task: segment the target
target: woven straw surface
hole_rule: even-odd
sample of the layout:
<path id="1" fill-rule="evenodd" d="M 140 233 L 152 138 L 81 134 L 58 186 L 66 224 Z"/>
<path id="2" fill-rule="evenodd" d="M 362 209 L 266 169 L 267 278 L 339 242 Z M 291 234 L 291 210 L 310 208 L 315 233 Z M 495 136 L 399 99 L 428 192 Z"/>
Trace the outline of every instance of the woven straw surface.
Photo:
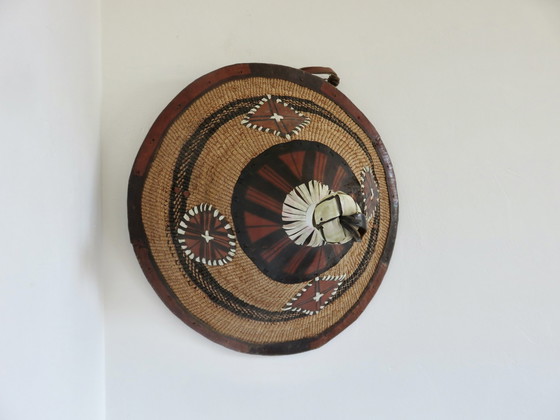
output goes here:
<path id="1" fill-rule="evenodd" d="M 284 80 L 267 78 L 250 78 L 225 83 L 203 95 L 190 105 L 169 128 L 152 162 L 146 177 L 141 204 L 142 220 L 150 249 L 165 281 L 187 311 L 220 334 L 252 343 L 278 343 L 317 336 L 341 319 L 357 302 L 372 277 L 386 242 L 390 223 L 389 199 L 383 166 L 370 139 L 339 106 L 324 96 L 306 88 Z M 335 122 L 319 114 L 305 113 L 312 122 L 293 139 L 321 142 L 339 154 L 348 164 L 358 179 L 364 167 L 371 166 L 379 185 L 380 200 L 375 216 L 369 223 L 369 231 L 360 243 L 355 243 L 337 264 L 321 275 L 351 275 L 360 265 L 364 267 L 356 280 L 322 310 L 318 314 L 284 319 L 280 316 L 268 319 L 248 316 L 242 311 L 233 311 L 212 298 L 193 281 L 200 271 L 200 264 L 180 256 L 174 243 L 169 214 L 170 202 L 175 195 L 174 174 L 178 160 L 184 158 L 184 152 L 198 155 L 191 170 L 186 209 L 204 203 L 211 203 L 232 224 L 232 193 L 241 172 L 252 159 L 270 147 L 290 140 L 248 128 L 241 124 L 242 116 L 224 121 L 209 137 L 203 148 L 190 150 L 184 146 L 212 114 L 246 98 L 262 98 L 268 94 L 298 98 L 311 102 L 340 120 Z M 310 281 L 293 284 L 284 284 L 270 279 L 264 275 L 238 245 L 234 259 L 224 266 L 204 267 L 222 288 L 249 306 L 259 308 L 267 312 L 281 313 L 284 305 Z M 348 130 L 352 130 L 365 146 L 365 151 L 349 137 Z"/>

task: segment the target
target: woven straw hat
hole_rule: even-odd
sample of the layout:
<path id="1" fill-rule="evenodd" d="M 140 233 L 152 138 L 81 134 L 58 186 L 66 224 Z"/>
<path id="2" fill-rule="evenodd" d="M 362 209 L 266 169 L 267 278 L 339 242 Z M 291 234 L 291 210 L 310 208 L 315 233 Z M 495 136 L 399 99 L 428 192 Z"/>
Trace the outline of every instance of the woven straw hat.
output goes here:
<path id="1" fill-rule="evenodd" d="M 376 130 L 362 113 L 334 86 L 339 81 L 330 69 L 314 68 L 307 71 L 269 64 L 239 64 L 213 71 L 187 86 L 160 114 L 143 142 L 131 172 L 128 197 L 130 238 L 142 269 L 160 298 L 180 319 L 211 340 L 238 351 L 262 354 L 289 354 L 317 348 L 331 339 L 357 318 L 374 295 L 387 268 L 396 235 L 398 200 L 391 162 Z M 328 81 L 309 72 L 332 73 Z"/>

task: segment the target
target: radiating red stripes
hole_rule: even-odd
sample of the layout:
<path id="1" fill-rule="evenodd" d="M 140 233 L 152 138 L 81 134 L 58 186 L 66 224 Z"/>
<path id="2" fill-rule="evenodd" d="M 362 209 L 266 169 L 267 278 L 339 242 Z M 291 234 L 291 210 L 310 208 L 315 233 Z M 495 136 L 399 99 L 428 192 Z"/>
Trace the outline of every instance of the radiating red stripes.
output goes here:
<path id="1" fill-rule="evenodd" d="M 305 151 L 296 151 L 298 152 L 287 153 L 278 157 L 288 166 L 291 171 L 297 178 L 297 179 L 302 180 L 303 178 L 302 170 L 303 170 L 305 155 Z"/>
<path id="2" fill-rule="evenodd" d="M 293 186 L 280 175 L 270 167 L 266 165 L 261 168 L 257 173 L 270 183 L 276 186 L 280 189 L 287 194 L 292 190 Z"/>
<path id="3" fill-rule="evenodd" d="M 327 156 L 322 153 L 316 153 L 315 157 L 314 174 L 314 179 L 321 182 L 324 182 L 325 178 L 325 173 L 327 158 Z"/>
<path id="4" fill-rule="evenodd" d="M 312 248 L 310 247 L 305 247 L 296 252 L 285 267 L 284 269 L 287 273 L 291 274 L 295 274 L 299 269 L 302 262 Z"/>
<path id="5" fill-rule="evenodd" d="M 258 216 L 254 214 L 249 212 L 245 212 L 244 215 L 247 232 L 251 241 L 254 242 L 261 239 L 266 236 L 282 228 L 276 223 Z"/>
<path id="6" fill-rule="evenodd" d="M 342 167 L 338 167 L 335 175 L 332 182 L 331 189 L 335 191 L 341 190 L 342 185 L 341 185 L 346 173 L 345 169 Z"/>
<path id="7" fill-rule="evenodd" d="M 325 267 L 326 263 L 326 257 L 323 246 L 322 248 L 318 248 L 315 256 L 313 260 L 309 265 L 304 273 L 308 274 L 324 271 L 323 268 Z"/>
<path id="8" fill-rule="evenodd" d="M 273 259 L 277 257 L 284 248 L 291 243 L 291 240 L 286 235 L 286 237 L 279 241 L 274 244 L 270 248 L 265 251 L 262 252 L 262 255 L 265 260 L 270 263 Z"/>
<path id="9" fill-rule="evenodd" d="M 278 214 L 281 214 L 282 208 L 283 203 L 281 203 L 270 196 L 264 192 L 257 189 L 253 187 L 249 187 L 246 194 L 247 199 L 268 209 Z"/>

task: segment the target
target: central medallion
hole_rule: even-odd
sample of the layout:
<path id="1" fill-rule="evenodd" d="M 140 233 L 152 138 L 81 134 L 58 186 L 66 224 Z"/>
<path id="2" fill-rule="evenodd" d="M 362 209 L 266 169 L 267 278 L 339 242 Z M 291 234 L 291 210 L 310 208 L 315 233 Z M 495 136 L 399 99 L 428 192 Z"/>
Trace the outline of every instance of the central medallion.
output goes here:
<path id="1" fill-rule="evenodd" d="M 309 225 L 313 207 L 334 191 L 344 193 L 356 200 L 361 196 L 361 186 L 355 175 L 342 157 L 324 144 L 310 141 L 294 140 L 271 147 L 250 161 L 242 171 L 234 188 L 232 203 L 232 217 L 238 242 L 244 252 L 263 273 L 275 281 L 290 284 L 311 280 L 336 264 L 352 247 L 352 241 L 341 243 L 328 243 L 319 231 L 313 233 Z"/>

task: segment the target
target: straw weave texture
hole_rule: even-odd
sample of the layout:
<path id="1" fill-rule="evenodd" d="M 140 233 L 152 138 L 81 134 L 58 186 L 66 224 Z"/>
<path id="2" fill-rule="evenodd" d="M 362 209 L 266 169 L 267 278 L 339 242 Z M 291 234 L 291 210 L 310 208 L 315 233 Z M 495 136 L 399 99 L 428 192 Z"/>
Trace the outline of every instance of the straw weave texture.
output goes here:
<path id="1" fill-rule="evenodd" d="M 356 304 L 373 275 L 386 242 L 390 221 L 389 199 L 383 166 L 370 138 L 361 129 L 339 106 L 324 96 L 309 89 L 284 80 L 267 78 L 251 78 L 224 83 L 203 95 L 191 104 L 169 127 L 147 173 L 141 202 L 142 221 L 153 257 L 169 287 L 188 312 L 220 334 L 252 343 L 278 343 L 317 336 L 336 323 Z M 312 121 L 294 139 L 322 142 L 341 156 L 358 178 L 363 167 L 371 166 L 378 183 L 380 200 L 375 217 L 370 221 L 368 232 L 361 242 L 355 243 L 337 264 L 321 275 L 351 275 L 361 266 L 360 272 L 349 287 L 342 287 L 336 298 L 315 315 L 303 315 L 281 312 L 284 306 L 309 280 L 294 284 L 284 284 L 270 279 L 262 273 L 239 246 L 232 261 L 223 266 L 205 266 L 201 271 L 200 264 L 184 258 L 177 250 L 170 221 L 170 208 L 177 196 L 183 197 L 187 209 L 202 203 L 211 203 L 233 225 L 233 219 L 231 211 L 233 190 L 242 171 L 251 160 L 272 146 L 290 141 L 283 138 L 248 128 L 240 123 L 244 115 L 224 120 L 212 133 L 206 133 L 206 141 L 203 148 L 185 146 L 208 121 L 208 117 L 233 104 L 240 110 L 268 94 L 301 99 L 290 104 L 296 109 L 309 102 L 325 112 L 320 113 L 304 112 Z M 174 182 L 178 175 L 178 160 L 190 158 L 194 163 L 189 169 L 189 192 L 177 191 Z M 222 294 L 211 296 L 196 283 L 204 277 L 207 271 Z M 241 309 L 233 310 L 228 307 L 226 295 L 233 296 Z M 359 147 L 355 140 L 348 135 L 350 130 L 364 147 Z M 327 116 L 336 115 L 337 122 Z M 253 309 L 244 311 L 244 305 Z"/>

